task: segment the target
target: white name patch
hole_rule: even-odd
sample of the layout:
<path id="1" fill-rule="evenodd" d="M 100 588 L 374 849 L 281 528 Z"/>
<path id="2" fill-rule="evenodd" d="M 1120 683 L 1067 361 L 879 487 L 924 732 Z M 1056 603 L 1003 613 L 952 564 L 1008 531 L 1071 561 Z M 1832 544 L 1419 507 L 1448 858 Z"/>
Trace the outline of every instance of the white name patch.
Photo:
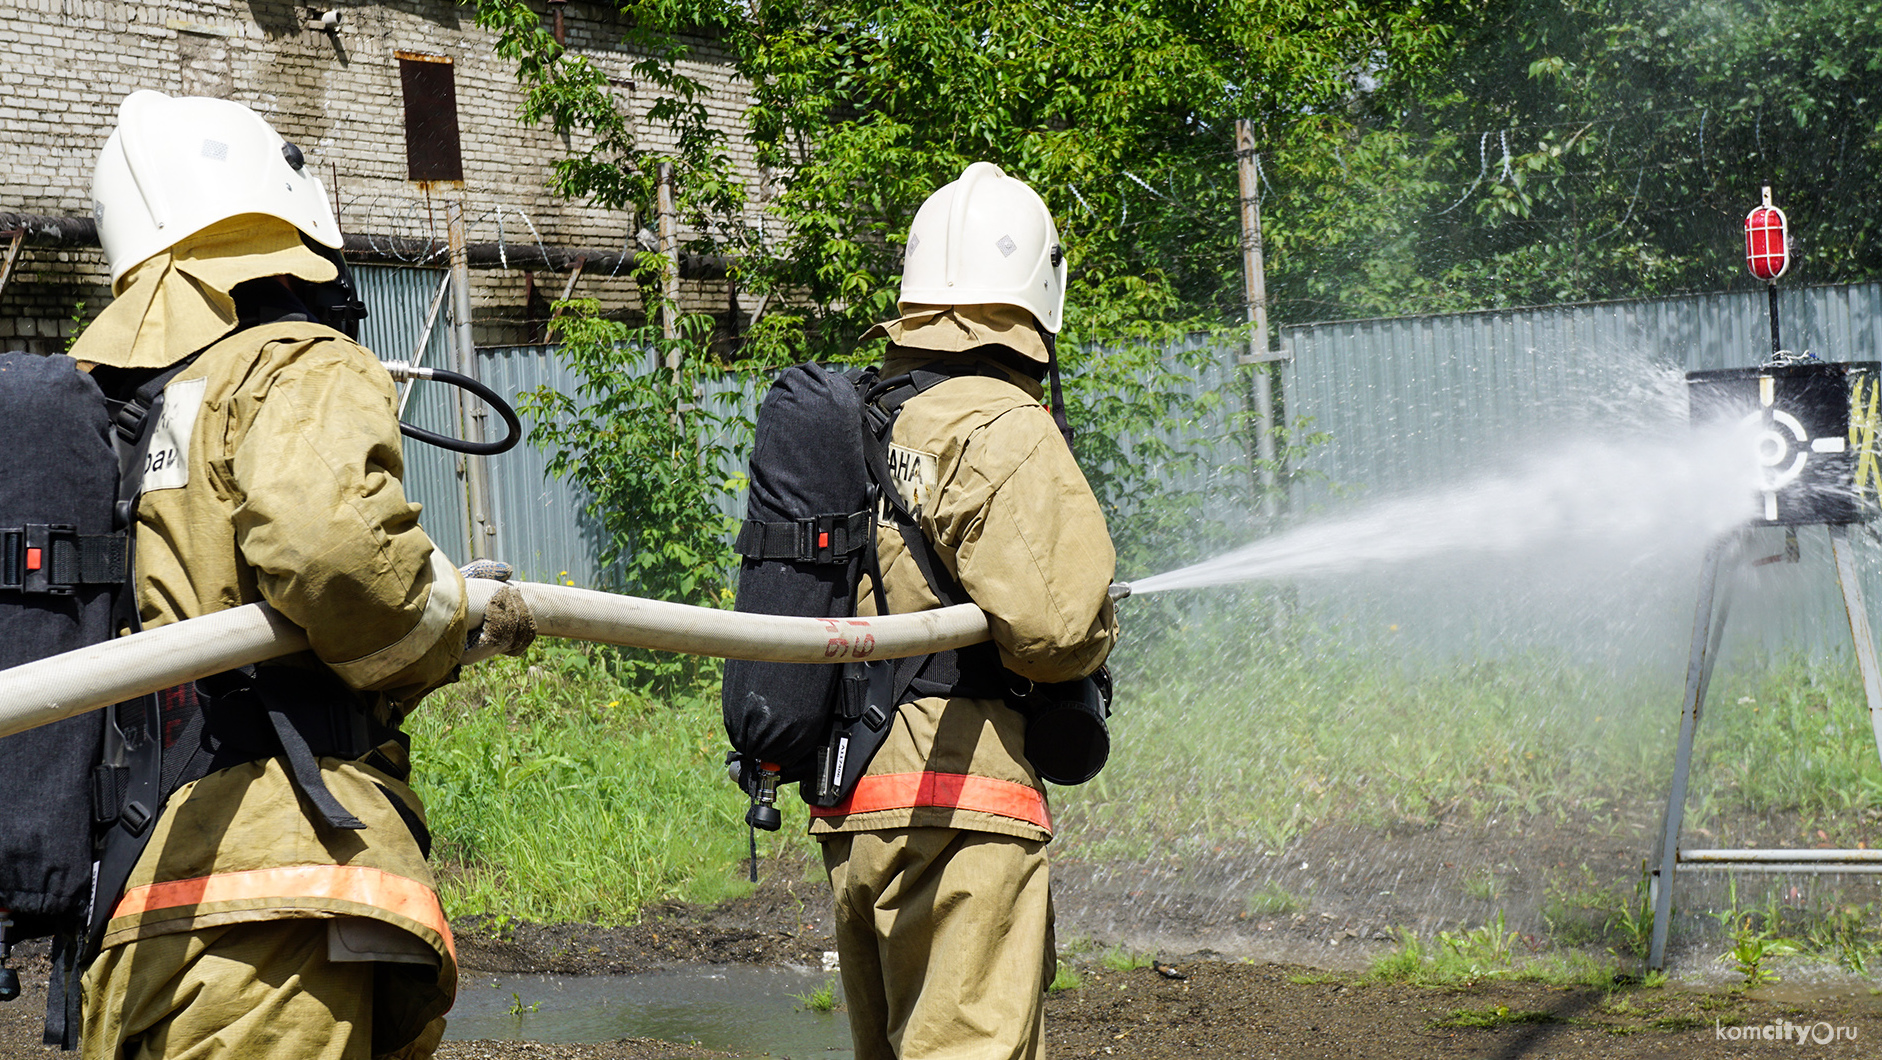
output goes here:
<path id="1" fill-rule="evenodd" d="M 920 512 L 938 486 L 938 460 L 936 456 L 897 445 L 891 444 L 887 455 L 891 480 L 905 503 L 912 512 Z M 879 517 L 886 523 L 888 515 L 886 503 Z"/>
<path id="2" fill-rule="evenodd" d="M 145 458 L 143 488 L 145 492 L 185 487 L 189 479 L 189 455 L 191 438 L 206 391 L 207 377 L 170 384 L 164 391 L 164 403 Z"/>

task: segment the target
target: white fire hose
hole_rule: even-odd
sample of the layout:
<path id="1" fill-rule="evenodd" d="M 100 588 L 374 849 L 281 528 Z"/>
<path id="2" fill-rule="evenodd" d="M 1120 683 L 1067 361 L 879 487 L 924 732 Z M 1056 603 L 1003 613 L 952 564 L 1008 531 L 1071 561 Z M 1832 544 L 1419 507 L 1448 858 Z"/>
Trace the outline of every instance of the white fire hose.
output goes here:
<path id="1" fill-rule="evenodd" d="M 539 634 L 616 645 L 756 661 L 830 663 L 861 659 L 892 659 L 961 647 L 990 639 L 986 615 L 971 603 L 911 614 L 866 618 L 811 618 L 731 612 L 542 583 L 509 582 L 523 594 Z M 0 738 L 209 675 L 308 649 L 305 633 L 265 604 L 252 604 L 157 628 L 0 671 Z M 472 627 L 479 623 L 491 596 L 505 583 L 471 578 L 468 608 Z"/>

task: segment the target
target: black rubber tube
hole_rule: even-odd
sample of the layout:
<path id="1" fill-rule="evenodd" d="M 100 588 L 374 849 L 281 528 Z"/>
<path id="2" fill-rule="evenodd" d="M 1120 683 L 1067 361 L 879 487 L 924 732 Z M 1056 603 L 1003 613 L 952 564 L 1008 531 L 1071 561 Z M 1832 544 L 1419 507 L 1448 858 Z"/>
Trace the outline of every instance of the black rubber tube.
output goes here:
<path id="1" fill-rule="evenodd" d="M 448 450 L 473 455 L 496 455 L 512 449 L 522 440 L 523 431 L 516 411 L 495 392 L 480 382 L 462 374 L 442 369 L 432 369 L 428 378 L 468 390 L 500 415 L 505 422 L 508 432 L 507 437 L 495 442 L 474 442 L 442 435 L 401 421 L 400 430 L 407 437 Z"/>

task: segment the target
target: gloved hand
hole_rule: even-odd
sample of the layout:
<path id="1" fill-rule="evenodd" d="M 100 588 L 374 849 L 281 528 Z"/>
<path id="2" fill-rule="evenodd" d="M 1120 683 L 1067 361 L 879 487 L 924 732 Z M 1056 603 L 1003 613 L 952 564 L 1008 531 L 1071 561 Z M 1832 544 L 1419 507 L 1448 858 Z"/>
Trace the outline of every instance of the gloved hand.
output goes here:
<path id="1" fill-rule="evenodd" d="M 486 607 L 483 622 L 469 633 L 467 646 L 461 662 L 466 665 L 481 661 L 497 654 L 521 655 L 535 639 L 536 627 L 522 593 L 514 587 L 506 584 L 497 590 Z M 476 578 L 507 583 L 515 569 L 498 560 L 474 560 L 459 570 L 466 579 Z"/>

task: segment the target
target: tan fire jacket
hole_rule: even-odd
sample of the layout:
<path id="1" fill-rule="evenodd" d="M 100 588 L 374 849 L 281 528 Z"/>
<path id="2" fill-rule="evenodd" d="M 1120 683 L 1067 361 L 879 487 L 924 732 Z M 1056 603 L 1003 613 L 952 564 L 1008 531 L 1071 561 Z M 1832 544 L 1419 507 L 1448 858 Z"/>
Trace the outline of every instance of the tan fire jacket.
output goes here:
<path id="1" fill-rule="evenodd" d="M 905 403 L 893 430 L 891 460 L 897 483 L 943 563 L 978 605 L 988 612 L 1001 662 L 1017 675 L 1039 682 L 1060 682 L 1086 676 L 1102 664 L 1116 640 L 1117 624 L 1108 591 L 1116 558 L 1098 503 L 1044 406 L 1038 384 L 970 352 L 948 353 L 891 347 L 884 378 L 940 360 L 969 361 L 998 376 L 963 376 L 944 381 Z M 837 808 L 812 808 L 811 834 L 938 825 L 1045 840 L 1052 830 L 1043 784 L 1024 756 L 1024 719 L 1000 700 L 930 697 L 905 704 L 855 793 Z M 887 602 L 893 614 L 940 607 L 892 523 L 878 523 L 877 538 Z M 865 583 L 858 613 L 874 614 L 874 599 Z"/>
<path id="2" fill-rule="evenodd" d="M 139 509 L 135 557 L 140 616 L 147 628 L 263 600 L 306 630 L 313 650 L 279 662 L 330 669 L 353 688 L 372 691 L 379 720 L 395 724 L 423 692 L 448 678 L 465 644 L 464 580 L 426 537 L 400 483 L 403 466 L 393 383 L 372 353 L 323 325 L 283 322 L 238 332 L 216 342 L 166 387 L 163 411 L 153 436 Z M 354 917 L 401 929 L 403 933 L 352 932 L 408 962 L 415 958 L 406 939 L 422 942 L 417 960 L 439 966 L 435 984 L 401 999 L 417 1027 L 449 1007 L 456 976 L 451 938 L 426 861 L 392 801 L 396 798 L 423 820 L 419 801 L 406 785 L 363 763 L 322 758 L 322 774 L 333 795 L 367 827 L 340 832 L 310 823 L 279 760 L 224 769 L 180 789 L 168 803 L 108 925 L 107 947 L 163 934 L 251 921 L 312 917 Z M 131 344 L 110 344 L 89 333 L 72 354 L 82 360 L 123 365 Z M 403 767 L 403 750 L 389 742 L 379 750 Z"/>

